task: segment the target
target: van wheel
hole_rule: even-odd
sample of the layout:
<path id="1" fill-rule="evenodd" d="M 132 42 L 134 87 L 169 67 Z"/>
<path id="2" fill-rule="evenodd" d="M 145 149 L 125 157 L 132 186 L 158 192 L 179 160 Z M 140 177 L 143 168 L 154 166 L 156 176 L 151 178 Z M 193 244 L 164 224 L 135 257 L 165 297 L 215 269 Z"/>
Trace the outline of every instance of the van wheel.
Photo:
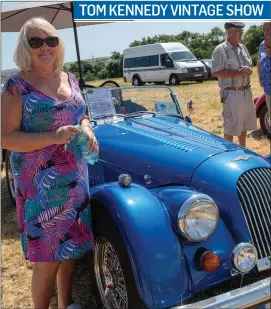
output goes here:
<path id="1" fill-rule="evenodd" d="M 141 86 L 143 84 L 140 78 L 138 77 L 140 76 L 134 76 L 132 82 L 133 86 Z"/>
<path id="2" fill-rule="evenodd" d="M 93 290 L 95 294 L 96 301 L 99 308 L 114 309 L 148 309 L 141 300 L 138 294 L 134 277 L 126 247 L 122 239 L 122 237 L 114 221 L 109 216 L 98 218 L 100 217 L 96 217 L 95 232 L 95 246 L 93 256 L 93 265 L 91 271 L 93 286 Z"/>
<path id="3" fill-rule="evenodd" d="M 14 179 L 10 164 L 10 151 L 6 151 L 5 158 L 5 164 L 6 178 L 8 190 L 9 196 L 11 201 L 14 206 L 16 205 L 15 196 L 15 190 Z"/>
<path id="4" fill-rule="evenodd" d="M 271 126 L 270 113 L 268 111 L 266 103 L 261 109 L 259 115 L 260 120 L 260 124 L 263 134 L 267 136 L 271 137 Z"/>
<path id="5" fill-rule="evenodd" d="M 169 79 L 169 84 L 174 86 L 175 85 L 181 84 L 180 83 L 180 81 L 177 75 L 173 74 L 172 74 Z"/>

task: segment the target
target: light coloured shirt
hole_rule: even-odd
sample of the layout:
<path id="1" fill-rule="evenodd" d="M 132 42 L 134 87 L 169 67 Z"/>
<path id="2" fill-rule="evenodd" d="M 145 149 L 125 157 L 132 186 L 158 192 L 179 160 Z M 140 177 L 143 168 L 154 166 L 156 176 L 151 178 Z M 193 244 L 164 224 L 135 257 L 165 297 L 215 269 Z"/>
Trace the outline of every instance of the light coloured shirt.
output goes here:
<path id="1" fill-rule="evenodd" d="M 253 67 L 252 60 L 246 46 L 242 44 L 238 44 L 237 49 L 234 49 L 230 42 L 226 41 L 221 44 L 217 46 L 213 52 L 212 57 L 212 72 L 217 72 L 221 70 L 231 70 L 235 71 L 239 70 L 242 66 L 246 66 Z M 242 77 L 226 78 L 218 77 L 218 86 L 222 89 L 233 86 L 236 87 L 246 86 L 246 85 L 250 84 L 250 76 L 243 76 Z"/>

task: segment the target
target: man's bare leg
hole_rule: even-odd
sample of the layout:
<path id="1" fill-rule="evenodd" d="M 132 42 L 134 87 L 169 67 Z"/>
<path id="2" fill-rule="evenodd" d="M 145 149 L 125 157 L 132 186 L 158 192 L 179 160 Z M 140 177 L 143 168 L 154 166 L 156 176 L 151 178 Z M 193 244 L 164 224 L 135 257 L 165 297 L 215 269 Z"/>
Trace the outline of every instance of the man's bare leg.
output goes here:
<path id="1" fill-rule="evenodd" d="M 224 138 L 229 141 L 233 142 L 233 136 L 225 134 L 224 133 Z"/>
<path id="2" fill-rule="evenodd" d="M 246 143 L 247 133 L 246 131 L 243 131 L 239 137 L 238 138 L 240 147 L 241 146 L 246 147 Z"/>

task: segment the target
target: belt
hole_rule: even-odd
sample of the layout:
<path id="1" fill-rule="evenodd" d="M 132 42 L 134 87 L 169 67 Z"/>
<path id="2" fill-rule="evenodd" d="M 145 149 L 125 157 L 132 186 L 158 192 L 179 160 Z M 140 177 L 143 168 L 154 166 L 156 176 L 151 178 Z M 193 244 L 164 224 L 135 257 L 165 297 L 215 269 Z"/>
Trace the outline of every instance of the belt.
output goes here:
<path id="1" fill-rule="evenodd" d="M 224 90 L 229 90 L 242 91 L 246 90 L 250 88 L 250 85 L 245 85 L 247 86 L 236 87 L 232 87 L 234 86 L 230 87 L 224 88 Z"/>

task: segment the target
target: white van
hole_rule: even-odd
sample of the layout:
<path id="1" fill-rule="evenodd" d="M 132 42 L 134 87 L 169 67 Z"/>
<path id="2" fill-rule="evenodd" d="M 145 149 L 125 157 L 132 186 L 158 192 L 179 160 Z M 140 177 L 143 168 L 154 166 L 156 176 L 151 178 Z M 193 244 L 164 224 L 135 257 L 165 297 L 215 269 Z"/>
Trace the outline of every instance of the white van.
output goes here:
<path id="1" fill-rule="evenodd" d="M 153 82 L 158 84 L 168 82 L 172 85 L 176 85 L 183 81 L 192 81 L 203 82 L 203 80 L 207 79 L 207 73 L 205 65 L 195 57 L 191 51 L 182 44 L 177 42 L 173 42 L 171 43 L 160 43 L 152 44 L 129 48 L 124 51 L 123 72 L 123 77 L 125 82 L 130 82 L 136 86 L 142 85 L 147 82 L 149 83 Z"/>

